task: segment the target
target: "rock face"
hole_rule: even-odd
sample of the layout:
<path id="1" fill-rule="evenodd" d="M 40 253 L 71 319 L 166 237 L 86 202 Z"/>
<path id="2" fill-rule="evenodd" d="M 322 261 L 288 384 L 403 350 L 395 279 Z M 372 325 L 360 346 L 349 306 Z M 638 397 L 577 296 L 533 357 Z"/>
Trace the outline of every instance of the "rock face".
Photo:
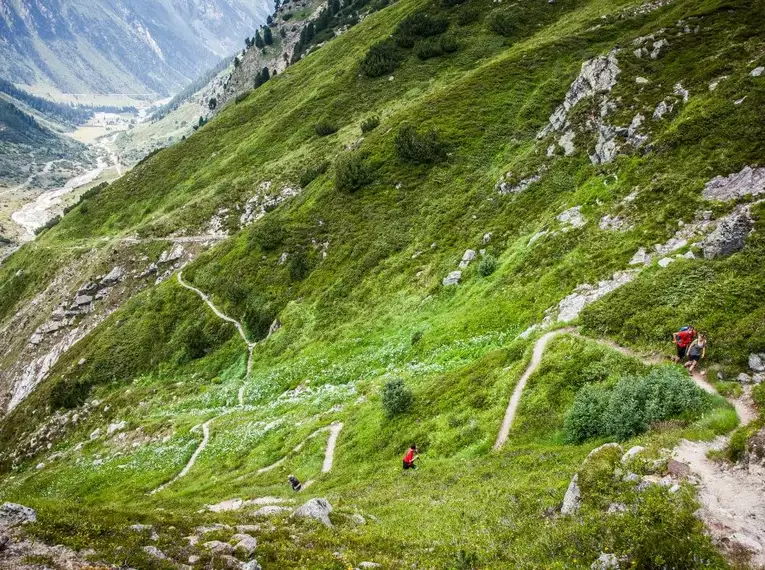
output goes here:
<path id="1" fill-rule="evenodd" d="M 578 485 L 578 472 L 572 478 L 565 494 L 561 508 L 561 514 L 567 515 L 577 513 L 581 505 L 581 491 Z"/>
<path id="2" fill-rule="evenodd" d="M 616 83 L 617 78 L 621 71 L 618 66 L 615 49 L 606 56 L 597 57 L 582 64 L 580 73 L 570 87 L 562 104 L 558 106 L 549 119 L 549 124 L 538 134 L 538 138 L 542 138 L 551 132 L 560 130 L 566 125 L 569 111 L 582 100 L 598 93 L 605 93 L 610 91 Z"/>
<path id="3" fill-rule="evenodd" d="M 459 264 L 459 268 L 462 269 L 467 268 L 470 262 L 474 260 L 476 256 L 476 251 L 469 249 L 465 251 Z"/>
<path id="4" fill-rule="evenodd" d="M 234 553 L 234 547 L 227 543 L 215 540 L 214 541 L 210 541 L 203 544 L 204 548 L 217 555 L 230 555 Z"/>
<path id="5" fill-rule="evenodd" d="M 702 244 L 705 259 L 713 259 L 719 257 L 725 257 L 743 249 L 746 238 L 753 228 L 753 222 L 747 206 L 734 212 L 730 215 L 720 220 L 715 230 L 706 238 Z"/>
<path id="6" fill-rule="evenodd" d="M 257 546 L 257 540 L 250 535 L 244 534 L 237 534 L 232 537 L 231 541 L 235 540 L 238 541 L 234 548 L 236 551 L 241 553 L 248 557 L 253 555 Z"/>
<path id="7" fill-rule="evenodd" d="M 615 554 L 609 553 L 601 553 L 597 560 L 590 566 L 591 570 L 617 570 L 620 568 L 620 564 L 619 560 Z"/>
<path id="8" fill-rule="evenodd" d="M 740 172 L 729 175 L 725 177 L 721 176 L 715 177 L 706 184 L 702 194 L 704 198 L 709 200 L 726 201 L 738 199 L 749 195 L 754 196 L 765 194 L 765 167 L 757 168 L 746 166 Z"/>
<path id="9" fill-rule="evenodd" d="M 293 512 L 293 517 L 298 518 L 308 518 L 316 520 L 329 527 L 333 527 L 328 515 L 332 511 L 332 507 L 326 499 L 322 498 L 313 498 Z"/>
<path id="10" fill-rule="evenodd" d="M 28 507 L 15 503 L 5 502 L 0 508 L 0 525 L 8 527 L 23 524 L 36 522 L 36 511 Z"/>

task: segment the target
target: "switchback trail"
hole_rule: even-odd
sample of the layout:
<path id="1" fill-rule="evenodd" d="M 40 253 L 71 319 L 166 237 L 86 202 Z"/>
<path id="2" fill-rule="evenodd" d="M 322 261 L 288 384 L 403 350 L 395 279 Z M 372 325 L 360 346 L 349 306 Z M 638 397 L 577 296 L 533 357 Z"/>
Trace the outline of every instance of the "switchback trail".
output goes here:
<path id="1" fill-rule="evenodd" d="M 765 483 L 760 475 L 739 466 L 727 467 L 708 458 L 709 451 L 723 450 L 729 441 L 730 436 L 720 436 L 710 442 L 694 442 L 683 439 L 673 452 L 678 461 L 686 464 L 699 478 L 698 496 L 702 506 L 700 514 L 718 544 L 733 551 L 743 549 L 752 555 L 751 562 L 758 567 L 765 565 L 765 502 L 762 498 L 765 491 Z M 638 359 L 646 364 L 655 365 L 664 362 L 660 357 L 642 355 L 608 340 L 585 337 L 571 327 L 548 332 L 536 341 L 531 360 L 520 379 L 513 392 L 494 446 L 495 451 L 500 449 L 507 439 L 525 386 L 530 376 L 537 370 L 550 339 L 560 335 L 567 334 L 592 341 Z M 749 395 L 745 393 L 742 397 L 727 400 L 734 406 L 742 427 L 757 419 L 757 412 Z M 703 391 L 717 395 L 715 388 L 708 382 L 703 374 L 697 371 L 690 375 L 693 380 Z"/>
<path id="2" fill-rule="evenodd" d="M 343 427 L 343 423 L 338 422 L 318 429 L 309 435 L 301 442 L 292 449 L 292 451 L 272 464 L 257 470 L 257 474 L 269 472 L 282 464 L 287 460 L 289 456 L 300 451 L 308 441 L 325 431 L 329 431 L 322 468 L 322 473 L 328 473 L 332 469 L 334 461 L 335 449 L 339 434 Z"/>
<path id="3" fill-rule="evenodd" d="M 256 343 L 248 340 L 243 327 L 240 322 L 228 316 L 216 307 L 207 295 L 197 288 L 183 281 L 182 276 L 182 270 L 177 273 L 177 280 L 181 286 L 196 293 L 210 308 L 216 316 L 225 321 L 234 324 L 240 336 L 247 346 L 248 352 L 248 356 L 244 381 L 249 377 L 251 370 L 253 353 Z M 163 490 L 187 474 L 195 464 L 198 457 L 204 450 L 209 442 L 210 432 L 210 424 L 221 417 L 235 410 L 230 409 L 206 421 L 202 426 L 203 436 L 202 440 L 183 469 L 171 480 L 161 485 L 150 493 L 153 494 Z M 239 388 L 237 397 L 238 403 L 238 409 L 244 408 L 244 396 L 245 386 L 243 385 Z"/>

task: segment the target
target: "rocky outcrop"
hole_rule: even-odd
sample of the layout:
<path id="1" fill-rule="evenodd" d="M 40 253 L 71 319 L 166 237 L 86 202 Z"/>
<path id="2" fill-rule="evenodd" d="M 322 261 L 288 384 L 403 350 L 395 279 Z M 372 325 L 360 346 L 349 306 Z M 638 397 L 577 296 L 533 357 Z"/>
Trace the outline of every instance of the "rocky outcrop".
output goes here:
<path id="1" fill-rule="evenodd" d="M 542 166 L 536 173 L 529 177 L 517 180 L 512 173 L 508 172 L 502 176 L 495 186 L 495 190 L 503 195 L 514 194 L 518 194 L 524 192 L 533 184 L 541 180 L 542 174 L 546 171 L 546 167 Z"/>
<path id="2" fill-rule="evenodd" d="M 578 511 L 581 505 L 581 490 L 578 484 L 578 472 L 572 478 L 565 494 L 561 508 L 561 514 L 565 515 L 574 514 Z"/>
<path id="3" fill-rule="evenodd" d="M 288 186 L 284 186 L 277 194 L 273 195 L 268 194 L 272 185 L 270 181 L 265 181 L 259 185 L 257 193 L 245 202 L 244 207 L 244 211 L 240 217 L 240 224 L 242 227 L 247 226 L 264 217 L 267 212 L 270 211 L 286 200 L 299 194 L 301 190 Z"/>
<path id="4" fill-rule="evenodd" d="M 586 224 L 586 220 L 581 213 L 581 206 L 575 206 L 566 210 L 557 216 L 556 218 L 562 225 L 573 228 L 578 228 L 582 227 Z"/>
<path id="5" fill-rule="evenodd" d="M 584 307 L 596 301 L 602 297 L 634 279 L 637 274 L 637 270 L 628 270 L 615 273 L 611 279 L 599 281 L 597 285 L 586 284 L 580 285 L 575 289 L 573 293 L 566 297 L 559 303 L 558 310 L 557 320 L 564 323 L 572 321 L 578 317 Z"/>
<path id="6" fill-rule="evenodd" d="M 459 284 L 462 276 L 462 271 L 456 270 L 449 273 L 442 281 L 442 286 L 450 286 Z"/>
<path id="7" fill-rule="evenodd" d="M 309 501 L 294 511 L 292 516 L 295 518 L 306 518 L 316 520 L 329 527 L 333 526 L 329 518 L 329 515 L 332 511 L 332 507 L 326 499 L 322 498 L 314 498 Z"/>
<path id="8" fill-rule="evenodd" d="M 753 229 L 754 224 L 750 214 L 749 208 L 745 206 L 737 209 L 730 215 L 720 220 L 715 229 L 702 243 L 703 252 L 706 259 L 711 259 L 728 256 L 744 248 L 746 238 Z"/>
<path id="9" fill-rule="evenodd" d="M 34 523 L 37 519 L 37 515 L 35 510 L 20 504 L 7 502 L 0 506 L 0 526 L 5 528 L 23 524 Z"/>
<path id="10" fill-rule="evenodd" d="M 727 201 L 739 199 L 748 196 L 757 196 L 765 193 L 765 167 L 757 168 L 746 166 L 739 172 L 724 177 L 718 176 L 707 182 L 702 193 L 703 197 L 708 200 Z"/>
<path id="11" fill-rule="evenodd" d="M 538 134 L 538 138 L 542 138 L 551 132 L 562 130 L 566 126 L 569 111 L 581 101 L 596 94 L 609 92 L 614 86 L 621 71 L 618 66 L 617 51 L 613 50 L 607 55 L 597 57 L 583 63 L 579 75 L 570 86 L 562 104 L 558 106 L 549 119 L 549 124 Z"/>

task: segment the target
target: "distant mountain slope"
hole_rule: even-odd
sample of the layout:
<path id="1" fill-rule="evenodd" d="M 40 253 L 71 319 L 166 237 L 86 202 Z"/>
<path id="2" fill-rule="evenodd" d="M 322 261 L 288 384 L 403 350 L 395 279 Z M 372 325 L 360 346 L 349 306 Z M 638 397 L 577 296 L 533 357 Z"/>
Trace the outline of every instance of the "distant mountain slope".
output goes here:
<path id="1" fill-rule="evenodd" d="M 179 89 L 223 56 L 235 51 L 242 39 L 263 22 L 271 10 L 268 0 L 249 2 L 242 0 L 141 0 L 125 3 L 108 0 L 0 0 L 0 76 L 16 83 L 33 85 L 43 83 L 50 84 L 65 92 L 126 93 L 149 93 L 168 94 Z"/>

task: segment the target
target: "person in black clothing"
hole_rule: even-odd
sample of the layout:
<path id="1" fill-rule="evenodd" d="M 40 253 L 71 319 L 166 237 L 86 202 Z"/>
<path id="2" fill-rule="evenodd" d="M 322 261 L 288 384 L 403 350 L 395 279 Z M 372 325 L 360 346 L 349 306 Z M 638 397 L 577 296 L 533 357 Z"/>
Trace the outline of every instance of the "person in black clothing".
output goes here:
<path id="1" fill-rule="evenodd" d="M 294 475 L 290 474 L 288 477 L 288 479 L 294 491 L 297 492 L 301 491 L 302 487 L 302 485 L 300 482 Z"/>

